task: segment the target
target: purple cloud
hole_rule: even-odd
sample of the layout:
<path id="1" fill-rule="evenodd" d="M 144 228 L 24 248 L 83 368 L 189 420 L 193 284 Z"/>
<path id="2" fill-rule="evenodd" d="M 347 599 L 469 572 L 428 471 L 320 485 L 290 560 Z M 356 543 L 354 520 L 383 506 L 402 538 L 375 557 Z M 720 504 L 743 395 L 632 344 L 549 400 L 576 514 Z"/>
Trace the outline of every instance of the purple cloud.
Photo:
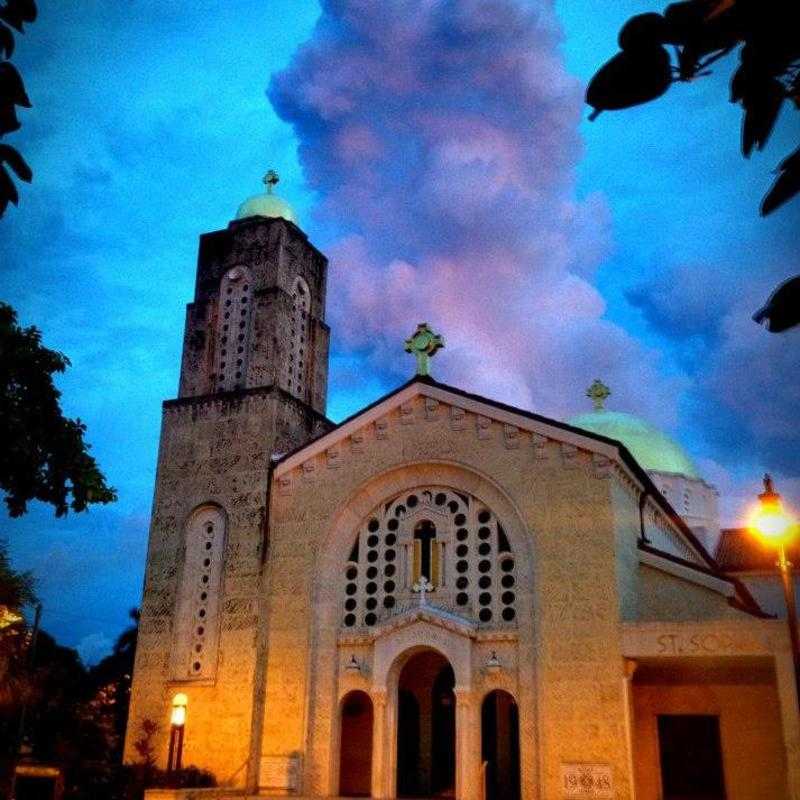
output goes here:
<path id="1" fill-rule="evenodd" d="M 331 319 L 338 349 L 366 352 L 371 364 L 400 378 L 409 372 L 399 344 L 419 320 L 426 320 L 444 332 L 449 344 L 436 373 L 444 379 L 505 400 L 559 416 L 584 406 L 583 389 L 596 374 L 613 383 L 620 404 L 667 425 L 675 423 L 674 397 L 684 383 L 658 375 L 657 356 L 605 318 L 605 302 L 591 280 L 610 247 L 608 210 L 600 195 L 576 200 L 574 168 L 581 154 L 578 126 L 582 109 L 582 88 L 565 70 L 560 53 L 560 30 L 550 5 L 504 0 L 494 3 L 415 0 L 385 4 L 348 0 L 327 0 L 311 41 L 299 49 L 288 68 L 274 76 L 268 94 L 279 115 L 294 126 L 306 179 L 319 196 L 319 219 L 343 233 L 326 248 L 331 257 Z"/>

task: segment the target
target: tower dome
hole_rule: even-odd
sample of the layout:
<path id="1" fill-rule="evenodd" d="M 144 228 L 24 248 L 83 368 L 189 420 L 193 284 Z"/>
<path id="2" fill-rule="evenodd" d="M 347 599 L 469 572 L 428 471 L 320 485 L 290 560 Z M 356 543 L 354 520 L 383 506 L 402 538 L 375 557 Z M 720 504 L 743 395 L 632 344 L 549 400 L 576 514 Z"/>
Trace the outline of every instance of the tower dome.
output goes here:
<path id="1" fill-rule="evenodd" d="M 619 441 L 624 444 L 639 464 L 649 472 L 675 473 L 691 478 L 697 478 L 698 474 L 693 462 L 683 448 L 675 441 L 644 420 L 633 415 L 621 412 L 610 411 L 604 408 L 604 402 L 611 392 L 597 379 L 586 393 L 593 401 L 595 410 L 571 418 L 567 422 L 571 425 Z"/>
<path id="2" fill-rule="evenodd" d="M 253 217 L 281 218 L 297 224 L 297 217 L 291 205 L 281 197 L 274 193 L 274 188 L 280 179 L 278 173 L 273 170 L 269 170 L 263 180 L 267 188 L 265 192 L 251 197 L 241 204 L 238 209 L 236 215 L 237 220 Z"/>

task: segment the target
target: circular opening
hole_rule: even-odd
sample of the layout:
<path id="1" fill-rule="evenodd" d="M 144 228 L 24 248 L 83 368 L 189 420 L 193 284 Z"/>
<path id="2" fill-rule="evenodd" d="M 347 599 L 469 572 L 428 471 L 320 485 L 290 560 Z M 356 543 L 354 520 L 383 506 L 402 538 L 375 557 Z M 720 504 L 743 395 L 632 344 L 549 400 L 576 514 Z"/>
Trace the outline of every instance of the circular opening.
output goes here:
<path id="1" fill-rule="evenodd" d="M 480 539 L 484 540 L 489 538 L 491 534 L 490 528 L 484 526 L 484 527 L 479 528 L 478 535 Z"/>
<path id="2" fill-rule="evenodd" d="M 453 500 L 448 503 L 448 509 L 449 509 L 451 513 L 455 514 L 458 510 L 459 506 L 458 502 L 454 500 Z"/>
<path id="3" fill-rule="evenodd" d="M 506 591 L 502 593 L 501 598 L 503 603 L 507 605 L 514 603 L 515 599 L 515 594 L 510 591 Z"/>
<path id="4" fill-rule="evenodd" d="M 489 522 L 491 515 L 487 510 L 482 510 L 478 515 L 478 520 L 481 524 L 485 524 Z"/>
<path id="5" fill-rule="evenodd" d="M 396 554 L 395 550 L 391 549 L 387 549 L 385 555 L 385 559 L 390 562 L 394 560 L 396 556 Z"/>
<path id="6" fill-rule="evenodd" d="M 395 545 L 396 541 L 396 537 L 397 538 L 395 534 L 390 533 L 386 535 L 385 542 L 387 546 L 391 546 Z"/>
<path id="7" fill-rule="evenodd" d="M 482 592 L 479 596 L 479 603 L 484 606 L 490 605 L 492 598 L 490 592 Z"/>
<path id="8" fill-rule="evenodd" d="M 375 562 L 378 558 L 378 552 L 375 550 L 370 550 L 367 554 L 367 561 L 371 563 Z"/>
<path id="9" fill-rule="evenodd" d="M 374 566 L 370 566 L 366 572 L 366 577 L 369 579 L 374 579 L 378 573 L 378 569 Z"/>
<path id="10" fill-rule="evenodd" d="M 355 598 L 350 598 L 346 599 L 345 606 L 346 611 L 353 611 L 356 607 L 357 604 Z"/>
<path id="11" fill-rule="evenodd" d="M 479 620 L 482 622 L 487 622 L 491 621 L 492 617 L 492 613 L 491 609 L 487 608 L 482 608 L 479 613 Z"/>
<path id="12" fill-rule="evenodd" d="M 384 574 L 387 576 L 393 576 L 395 573 L 396 567 L 392 564 L 387 564 L 384 569 Z"/>
<path id="13" fill-rule="evenodd" d="M 376 532 L 379 528 L 379 521 L 374 518 L 369 521 L 368 526 L 368 531 L 372 532 Z"/>
<path id="14" fill-rule="evenodd" d="M 501 564 L 501 569 L 505 572 L 511 572 L 514 568 L 514 563 L 513 559 L 508 559 L 504 560 Z"/>
<path id="15" fill-rule="evenodd" d="M 367 539 L 367 546 L 373 548 L 377 546 L 379 541 L 378 536 L 372 533 Z"/>
<path id="16" fill-rule="evenodd" d="M 387 609 L 395 607 L 395 601 L 394 597 L 390 596 L 386 596 L 383 601 L 383 606 Z"/>
<path id="17" fill-rule="evenodd" d="M 366 593 L 371 595 L 376 593 L 377 589 L 377 584 L 374 582 L 369 582 L 365 588 Z"/>
<path id="18" fill-rule="evenodd" d="M 457 529 L 456 536 L 459 541 L 465 541 L 468 537 L 469 533 L 467 529 L 463 528 Z"/>
<path id="19" fill-rule="evenodd" d="M 460 576 L 456 581 L 456 588 L 461 590 L 466 589 L 469 584 L 469 579 L 465 576 Z"/>
<path id="20" fill-rule="evenodd" d="M 514 576 L 510 574 L 502 575 L 501 584 L 504 588 L 510 588 L 514 586 L 515 581 Z"/>
<path id="21" fill-rule="evenodd" d="M 377 620 L 376 614 L 372 613 L 368 613 L 365 617 L 365 623 L 368 627 L 374 625 Z"/>
<path id="22" fill-rule="evenodd" d="M 346 587 L 345 591 L 348 596 L 351 596 L 355 594 L 357 590 L 356 584 L 352 583 L 351 583 L 346 586 Z"/>
<path id="23" fill-rule="evenodd" d="M 355 580 L 357 576 L 357 567 L 352 566 L 347 569 L 346 574 L 346 578 L 351 581 Z"/>
<path id="24" fill-rule="evenodd" d="M 374 610 L 377 606 L 377 599 L 374 597 L 369 597 L 366 601 L 365 605 L 366 605 L 367 610 Z"/>
<path id="25" fill-rule="evenodd" d="M 466 522 L 466 516 L 462 513 L 458 513 L 454 518 L 454 523 L 459 526 L 463 526 Z"/>
<path id="26" fill-rule="evenodd" d="M 388 530 L 392 531 L 396 531 L 399 525 L 399 523 L 397 519 L 392 518 L 388 521 L 387 526 Z"/>
<path id="27" fill-rule="evenodd" d="M 468 569 L 468 565 L 467 561 L 457 561 L 456 570 L 460 573 L 465 573 Z"/>
<path id="28" fill-rule="evenodd" d="M 509 622 L 515 619 L 516 613 L 514 608 L 510 607 L 505 607 L 502 612 L 502 616 L 503 620 Z"/>
<path id="29" fill-rule="evenodd" d="M 355 626 L 356 618 L 354 614 L 350 613 L 345 616 L 344 621 L 345 626 L 350 627 Z"/>
<path id="30" fill-rule="evenodd" d="M 486 589 L 490 587 L 492 582 L 490 575 L 482 575 L 479 580 L 478 584 L 481 589 Z"/>
<path id="31" fill-rule="evenodd" d="M 491 564 L 489 560 L 481 560 L 478 565 L 478 570 L 482 573 L 489 572 L 491 568 Z"/>
<path id="32" fill-rule="evenodd" d="M 417 496 L 412 494 L 408 497 L 406 502 L 407 502 L 408 507 L 413 508 L 417 506 L 418 502 L 418 498 Z"/>
<path id="33" fill-rule="evenodd" d="M 396 587 L 394 581 L 389 580 L 384 583 L 383 589 L 385 593 L 390 594 L 394 592 Z"/>
<path id="34" fill-rule="evenodd" d="M 443 505 L 445 503 L 446 499 L 446 495 L 443 493 L 437 493 L 435 497 L 435 504 L 439 506 Z"/>
<path id="35" fill-rule="evenodd" d="M 469 600 L 468 594 L 464 592 L 459 592 L 456 597 L 456 602 L 459 606 L 463 606 L 468 604 Z"/>
<path id="36" fill-rule="evenodd" d="M 484 556 L 488 555 L 491 551 L 491 546 L 489 542 L 483 541 L 479 546 L 478 551 L 480 555 Z"/>
<path id="37" fill-rule="evenodd" d="M 461 558 L 463 558 L 467 556 L 469 549 L 467 545 L 461 543 L 456 549 L 456 555 Z"/>

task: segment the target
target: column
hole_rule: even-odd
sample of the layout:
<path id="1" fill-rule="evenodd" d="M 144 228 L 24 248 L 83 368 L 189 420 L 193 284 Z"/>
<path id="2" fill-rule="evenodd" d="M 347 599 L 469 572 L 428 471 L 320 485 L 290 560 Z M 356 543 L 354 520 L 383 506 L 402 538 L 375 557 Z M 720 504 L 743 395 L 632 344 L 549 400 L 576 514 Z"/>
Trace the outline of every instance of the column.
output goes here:
<path id="1" fill-rule="evenodd" d="M 787 784 L 789 796 L 792 800 L 800 800 L 800 717 L 798 713 L 798 702 L 793 660 L 790 647 L 786 645 L 775 652 L 775 661 L 776 681 L 782 721 L 783 735 L 787 766 Z"/>
<path id="2" fill-rule="evenodd" d="M 371 791 L 372 797 L 378 800 L 387 800 L 392 797 L 392 792 L 387 792 L 385 777 L 387 769 L 389 742 L 391 738 L 387 739 L 388 726 L 387 713 L 387 691 L 383 690 L 372 690 L 371 695 L 373 706 L 373 736 L 372 759 Z"/>
<path id="3" fill-rule="evenodd" d="M 623 659 L 623 690 L 624 716 L 628 761 L 628 767 L 630 778 L 630 794 L 631 800 L 636 800 L 636 779 L 634 745 L 635 740 L 634 731 L 634 714 L 633 677 L 638 665 L 634 659 Z"/>
<path id="4" fill-rule="evenodd" d="M 456 699 L 456 775 L 455 795 L 456 800 L 480 800 L 482 793 L 480 782 L 480 721 L 477 702 L 471 689 L 464 687 L 455 687 L 454 692 Z"/>

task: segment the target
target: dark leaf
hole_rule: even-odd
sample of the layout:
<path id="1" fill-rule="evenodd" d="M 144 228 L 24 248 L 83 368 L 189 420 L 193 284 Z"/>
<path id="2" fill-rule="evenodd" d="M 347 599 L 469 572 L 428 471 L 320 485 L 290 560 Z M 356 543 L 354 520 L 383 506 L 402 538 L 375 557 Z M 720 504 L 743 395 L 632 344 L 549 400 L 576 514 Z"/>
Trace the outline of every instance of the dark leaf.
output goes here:
<path id="1" fill-rule="evenodd" d="M 753 315 L 753 320 L 760 324 L 764 324 L 768 331 L 776 333 L 782 332 L 800 324 L 800 276 L 795 276 L 782 283 L 775 289 L 765 305 Z"/>
<path id="2" fill-rule="evenodd" d="M 655 45 L 662 44 L 666 35 L 666 26 L 664 18 L 658 13 L 645 13 L 630 18 L 622 28 L 618 37 L 618 42 L 621 49 L 625 50 L 640 47 L 651 47 Z"/>
<path id="3" fill-rule="evenodd" d="M 16 186 L 5 168 L 0 164 L 0 217 L 2 217 L 8 206 L 9 202 L 17 206 L 19 198 Z"/>
<path id="4" fill-rule="evenodd" d="M 30 108 L 31 104 L 24 87 L 23 81 L 15 67 L 10 62 L 2 62 L 0 65 L 0 103 L 4 104 L 11 103 L 11 104 Z"/>
<path id="5" fill-rule="evenodd" d="M 16 107 L 11 103 L 7 104 L 2 100 L 0 100 L 0 136 L 18 130 L 21 126 L 16 113 Z"/>
<path id="6" fill-rule="evenodd" d="M 15 43 L 14 36 L 11 30 L 0 22 L 0 54 L 4 54 L 4 58 L 9 58 L 13 55 Z"/>
<path id="7" fill-rule="evenodd" d="M 34 0 L 6 0 L 4 7 L 0 8 L 0 19 L 20 32 L 22 32 L 24 23 L 32 22 L 36 19 L 37 13 L 37 9 Z"/>
<path id="8" fill-rule="evenodd" d="M 671 67 L 669 55 L 663 47 L 657 46 L 651 48 L 622 51 L 604 65 L 595 75 L 587 88 L 586 99 L 587 103 L 596 109 L 595 114 L 602 110 L 620 109 L 647 102 L 656 98 L 665 93 L 672 81 Z"/>
<path id="9" fill-rule="evenodd" d="M 29 183 L 32 179 L 32 171 L 22 156 L 16 149 L 8 145 L 0 144 L 0 163 L 5 162 L 10 166 L 21 180 Z"/>
<path id="10" fill-rule="evenodd" d="M 751 86 L 742 98 L 742 104 L 745 110 L 742 129 L 742 153 L 748 158 L 754 146 L 761 150 L 766 143 L 773 129 L 785 97 L 785 89 L 782 83 L 776 79 L 767 77 L 759 86 Z"/>
<path id="11" fill-rule="evenodd" d="M 766 216 L 800 192 L 800 147 L 779 164 L 779 174 L 769 191 L 762 201 L 761 210 L 762 216 Z"/>

